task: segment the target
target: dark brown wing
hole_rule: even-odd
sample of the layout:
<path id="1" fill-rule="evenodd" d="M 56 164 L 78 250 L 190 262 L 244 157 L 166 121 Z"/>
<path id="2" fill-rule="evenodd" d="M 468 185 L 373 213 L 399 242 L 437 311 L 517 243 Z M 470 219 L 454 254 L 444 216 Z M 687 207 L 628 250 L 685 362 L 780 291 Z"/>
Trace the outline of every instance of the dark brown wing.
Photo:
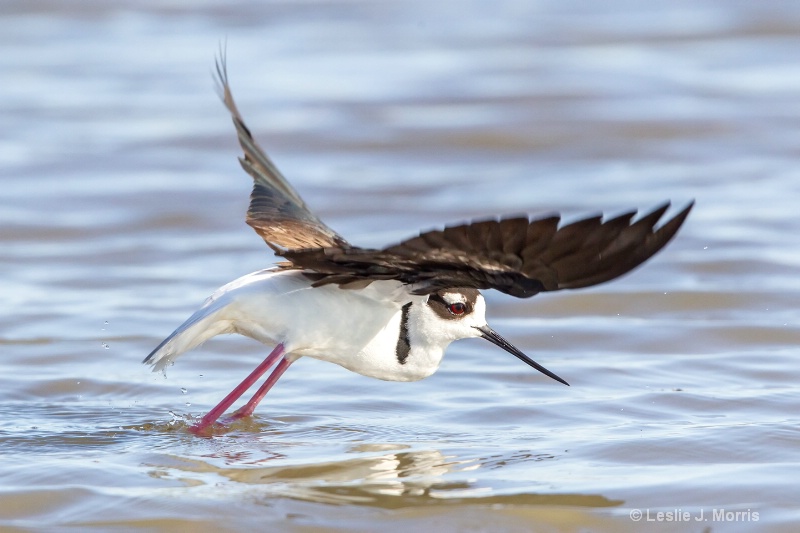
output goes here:
<path id="1" fill-rule="evenodd" d="M 413 286 L 416 293 L 423 294 L 446 288 L 469 287 L 480 289 L 492 288 L 517 297 L 530 297 L 540 292 L 586 287 L 609 281 L 630 271 L 658 252 L 677 232 L 693 206 L 693 202 L 659 228 L 654 227 L 670 205 L 665 204 L 633 222 L 635 210 L 605 221 L 599 215 L 559 227 L 560 217 L 554 216 L 530 221 L 525 218 L 481 221 L 423 233 L 418 236 L 382 250 L 334 247 L 305 250 L 291 250 L 280 254 L 295 266 L 315 272 L 318 285 L 333 283 L 343 285 L 371 280 L 394 279 Z"/>
<path id="2" fill-rule="evenodd" d="M 216 68 L 221 96 L 232 117 L 233 122 L 236 128 L 239 142 L 244 152 L 244 158 L 238 158 L 244 170 L 252 176 L 254 183 L 246 221 L 266 242 L 274 250 L 303 248 L 346 247 L 350 246 L 346 240 L 322 222 L 310 211 L 301 197 L 282 175 L 265 153 L 255 141 L 240 115 L 235 104 L 228 82 L 224 52 L 216 64 Z"/>

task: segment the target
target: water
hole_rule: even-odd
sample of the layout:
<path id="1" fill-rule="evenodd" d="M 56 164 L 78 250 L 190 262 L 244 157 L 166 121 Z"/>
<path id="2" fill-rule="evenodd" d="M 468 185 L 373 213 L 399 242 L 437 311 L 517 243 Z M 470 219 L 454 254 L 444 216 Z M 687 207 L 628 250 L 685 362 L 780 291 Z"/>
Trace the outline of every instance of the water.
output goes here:
<path id="1" fill-rule="evenodd" d="M 441 530 L 793 531 L 800 522 L 797 333 L 800 253 L 800 172 L 796 167 L 800 105 L 800 9 L 790 2 L 522 2 L 518 3 L 222 2 L 57 3 L 6 1 L 0 9 L 0 180 L 0 282 L 5 312 L 0 315 L 0 527 L 5 530 L 76 529 L 359 531 Z M 219 285 L 272 263 L 272 254 L 243 222 L 251 182 L 238 166 L 234 131 L 213 90 L 210 72 L 220 42 L 227 45 L 230 79 L 241 110 L 263 146 L 324 220 L 355 243 L 376 247 L 446 223 L 499 213 L 562 211 L 566 218 L 697 199 L 695 210 L 676 240 L 644 268 L 620 280 L 592 289 L 520 300 L 488 293 L 490 324 L 573 386 L 564 388 L 480 340 L 455 343 L 435 376 L 414 384 L 374 381 L 314 360 L 296 363 L 253 416 L 208 439 L 190 435 L 185 427 L 214 405 L 259 362 L 269 349 L 241 337 L 218 338 L 183 358 L 162 377 L 139 364 L 143 357 Z"/>

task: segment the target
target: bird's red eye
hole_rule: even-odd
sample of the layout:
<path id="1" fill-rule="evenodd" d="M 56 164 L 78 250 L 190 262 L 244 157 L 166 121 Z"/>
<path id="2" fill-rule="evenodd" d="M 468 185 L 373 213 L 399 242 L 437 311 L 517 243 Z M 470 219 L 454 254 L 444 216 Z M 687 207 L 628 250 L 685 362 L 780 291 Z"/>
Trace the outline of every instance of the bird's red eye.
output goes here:
<path id="1" fill-rule="evenodd" d="M 459 303 L 454 303 L 449 305 L 448 310 L 454 315 L 462 315 L 464 314 L 466 310 L 466 306 L 464 303 L 458 302 Z"/>

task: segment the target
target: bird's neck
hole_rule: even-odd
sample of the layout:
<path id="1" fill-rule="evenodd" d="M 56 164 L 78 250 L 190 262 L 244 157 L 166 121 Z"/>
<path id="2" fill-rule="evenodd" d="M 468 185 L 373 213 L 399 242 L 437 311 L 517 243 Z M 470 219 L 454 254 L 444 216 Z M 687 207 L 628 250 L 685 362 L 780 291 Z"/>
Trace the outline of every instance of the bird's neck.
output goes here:
<path id="1" fill-rule="evenodd" d="M 431 312 L 426 303 L 414 302 L 403 306 L 399 328 L 398 343 L 396 350 L 396 356 L 401 367 L 405 367 L 403 371 L 419 376 L 415 379 L 421 379 L 434 373 L 438 368 L 444 355 L 445 350 L 454 339 L 442 334 L 442 332 L 431 328 L 432 321 L 429 315 Z"/>
<path id="2" fill-rule="evenodd" d="M 335 361 L 343 366 L 364 375 L 392 381 L 416 381 L 429 376 L 437 370 L 442 359 L 446 348 L 452 340 L 445 338 L 430 331 L 430 324 L 424 324 L 428 318 L 424 315 L 426 304 L 422 301 L 411 301 L 402 305 L 400 309 L 388 322 L 379 334 L 375 336 L 362 352 L 363 356 L 352 360 Z"/>

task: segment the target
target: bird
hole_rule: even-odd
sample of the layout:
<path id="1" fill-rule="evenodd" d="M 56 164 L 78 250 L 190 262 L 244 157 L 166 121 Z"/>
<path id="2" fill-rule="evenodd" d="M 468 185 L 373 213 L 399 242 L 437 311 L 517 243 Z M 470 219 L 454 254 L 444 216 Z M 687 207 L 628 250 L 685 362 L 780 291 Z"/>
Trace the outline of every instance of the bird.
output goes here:
<path id="1" fill-rule="evenodd" d="M 528 298 L 542 292 L 584 288 L 607 282 L 633 270 L 662 249 L 676 234 L 694 205 L 694 201 L 657 227 L 671 203 L 667 202 L 636 219 L 637 209 L 607 219 L 598 214 L 564 225 L 559 215 L 494 217 L 434 229 L 379 250 L 354 246 L 318 218 L 257 143 L 236 107 L 229 83 L 224 53 L 216 60 L 216 83 L 222 100 L 230 114 L 243 154 L 238 161 L 254 181 L 246 221 L 282 261 L 234 280 L 215 291 L 198 310 L 165 339 L 142 362 L 161 372 L 179 356 L 217 335 L 236 333 L 275 347 L 257 368 L 189 430 L 200 435 L 216 424 L 218 419 L 274 365 L 274 369 L 248 402 L 225 419 L 225 423 L 252 415 L 256 407 L 292 363 L 305 356 L 333 363 L 364 376 L 391 381 L 416 381 L 432 375 L 439 367 L 447 347 L 455 340 L 478 337 L 489 341 L 545 375 L 567 386 L 568 382 L 527 356 L 486 323 L 486 302 L 480 290 L 494 289 L 517 298 Z"/>

